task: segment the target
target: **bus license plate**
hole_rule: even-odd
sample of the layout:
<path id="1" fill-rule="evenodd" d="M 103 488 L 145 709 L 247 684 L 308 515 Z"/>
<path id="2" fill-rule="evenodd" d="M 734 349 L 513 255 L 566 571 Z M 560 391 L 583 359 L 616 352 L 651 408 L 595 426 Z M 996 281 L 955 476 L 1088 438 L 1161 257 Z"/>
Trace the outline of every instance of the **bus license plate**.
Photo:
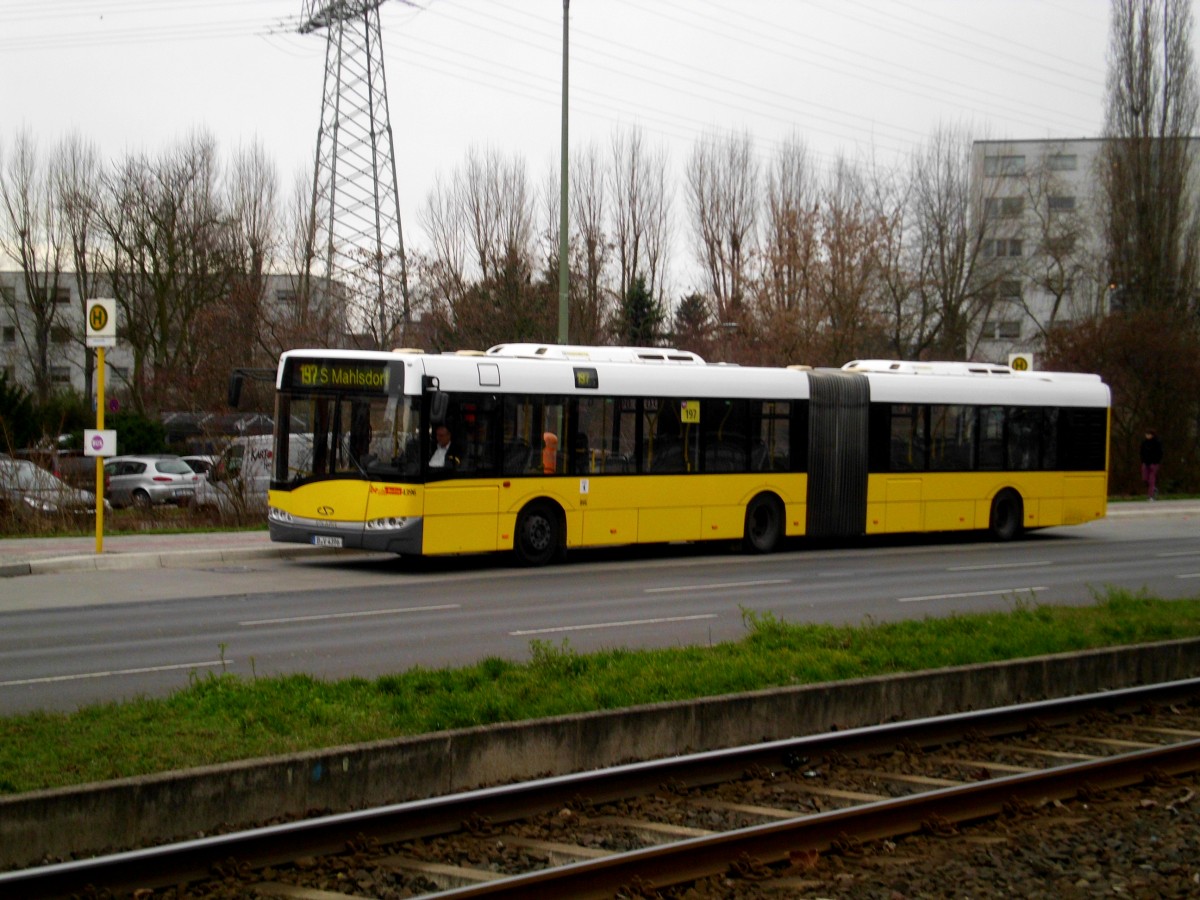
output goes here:
<path id="1" fill-rule="evenodd" d="M 312 544 L 318 547 L 343 548 L 343 538 L 339 536 L 325 536 L 317 535 L 312 538 Z"/>

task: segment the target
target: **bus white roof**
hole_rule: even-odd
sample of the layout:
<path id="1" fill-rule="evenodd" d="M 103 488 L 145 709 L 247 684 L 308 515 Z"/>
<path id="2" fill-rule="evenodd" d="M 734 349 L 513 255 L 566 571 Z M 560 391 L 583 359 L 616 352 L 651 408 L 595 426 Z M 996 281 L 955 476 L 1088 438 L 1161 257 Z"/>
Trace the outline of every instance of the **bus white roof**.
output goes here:
<path id="1" fill-rule="evenodd" d="M 591 396 L 676 396 L 682 398 L 754 397 L 764 399 L 806 399 L 810 396 L 808 369 L 748 367 L 706 363 L 697 355 L 665 348 L 588 347 L 542 344 L 507 344 L 468 354 L 305 349 L 289 351 L 283 356 L 313 356 L 323 358 L 402 362 L 413 377 L 405 379 L 405 392 L 412 395 L 421 391 L 421 375 L 435 376 L 442 391 L 496 390 L 505 392 Z M 964 403 L 995 405 L 1069 405 L 1107 407 L 1110 403 L 1109 389 L 1097 375 L 1053 372 L 1018 372 L 1001 365 L 952 362 L 929 363 L 882 360 L 856 360 L 839 369 L 814 370 L 830 374 L 859 373 L 869 380 L 871 401 L 902 403 Z M 575 370 L 582 367 L 596 371 L 597 386 L 593 389 L 576 387 Z M 656 359 L 640 355 L 648 352 L 663 355 Z"/>

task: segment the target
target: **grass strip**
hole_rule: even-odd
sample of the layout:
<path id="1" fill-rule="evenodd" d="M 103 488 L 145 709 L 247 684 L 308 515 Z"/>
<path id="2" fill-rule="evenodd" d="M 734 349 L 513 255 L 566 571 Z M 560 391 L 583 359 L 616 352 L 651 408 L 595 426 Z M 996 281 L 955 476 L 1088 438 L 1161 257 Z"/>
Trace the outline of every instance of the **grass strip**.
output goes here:
<path id="1" fill-rule="evenodd" d="M 1189 637 L 1200 635 L 1200 598 L 1169 601 L 1113 589 L 1085 607 L 1045 606 L 1015 600 L 1011 611 L 848 626 L 790 624 L 770 614 L 741 610 L 747 633 L 741 640 L 709 646 L 640 651 L 617 649 L 588 654 L 577 654 L 567 642 L 532 641 L 527 663 L 489 657 L 471 666 L 436 670 L 419 667 L 375 679 L 321 680 L 304 675 L 264 678 L 193 672 L 189 686 L 165 698 L 90 706 L 69 714 L 35 713 L 0 719 L 0 793 L 15 793 L 449 729 L 772 688 Z"/>

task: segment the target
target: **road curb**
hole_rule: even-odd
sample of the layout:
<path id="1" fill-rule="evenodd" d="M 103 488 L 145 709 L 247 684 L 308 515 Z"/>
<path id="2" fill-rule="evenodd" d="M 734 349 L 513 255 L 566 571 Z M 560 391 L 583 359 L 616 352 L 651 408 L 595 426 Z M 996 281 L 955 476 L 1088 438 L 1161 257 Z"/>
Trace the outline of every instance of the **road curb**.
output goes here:
<path id="1" fill-rule="evenodd" d="M 53 574 L 83 571 L 113 571 L 164 568 L 183 568 L 198 564 L 231 562 L 270 558 L 287 558 L 312 555 L 329 555 L 330 551 L 319 548 L 274 546 L 268 547 L 160 551 L 102 554 L 93 556 L 73 556 L 36 559 L 26 562 L 0 565 L 0 577 Z"/>

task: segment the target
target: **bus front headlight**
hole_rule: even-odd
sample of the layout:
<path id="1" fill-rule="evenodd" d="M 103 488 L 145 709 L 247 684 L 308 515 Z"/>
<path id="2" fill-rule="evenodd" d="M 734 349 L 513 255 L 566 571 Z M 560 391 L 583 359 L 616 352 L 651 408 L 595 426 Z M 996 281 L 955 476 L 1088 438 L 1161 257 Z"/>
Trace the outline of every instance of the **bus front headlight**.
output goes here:
<path id="1" fill-rule="evenodd" d="M 384 517 L 374 519 L 366 520 L 365 527 L 367 531 L 374 531 L 397 530 L 404 528 L 412 519 L 408 517 Z"/>

